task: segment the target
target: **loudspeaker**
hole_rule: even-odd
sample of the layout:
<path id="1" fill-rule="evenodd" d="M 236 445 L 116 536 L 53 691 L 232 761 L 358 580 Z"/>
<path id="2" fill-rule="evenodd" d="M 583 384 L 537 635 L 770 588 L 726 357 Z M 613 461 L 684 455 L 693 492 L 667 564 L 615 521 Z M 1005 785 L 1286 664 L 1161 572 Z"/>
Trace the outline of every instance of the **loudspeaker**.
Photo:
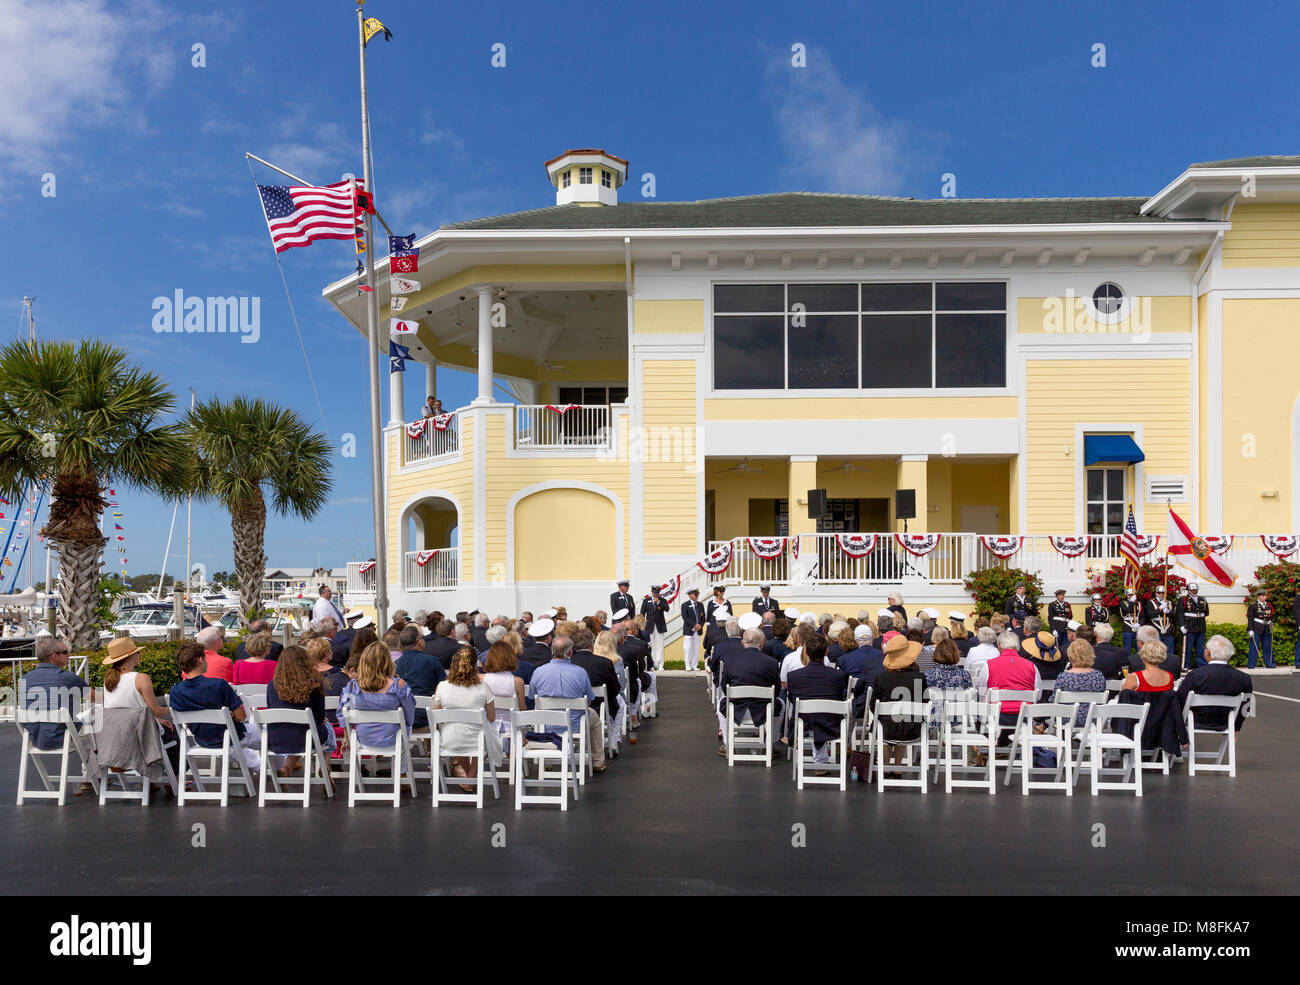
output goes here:
<path id="1" fill-rule="evenodd" d="M 829 518 L 827 506 L 827 494 L 825 489 L 815 489 L 807 491 L 808 517 L 816 520 Z"/>
<path id="2" fill-rule="evenodd" d="M 896 519 L 916 519 L 916 496 L 915 489 L 897 489 L 895 496 L 895 509 Z"/>

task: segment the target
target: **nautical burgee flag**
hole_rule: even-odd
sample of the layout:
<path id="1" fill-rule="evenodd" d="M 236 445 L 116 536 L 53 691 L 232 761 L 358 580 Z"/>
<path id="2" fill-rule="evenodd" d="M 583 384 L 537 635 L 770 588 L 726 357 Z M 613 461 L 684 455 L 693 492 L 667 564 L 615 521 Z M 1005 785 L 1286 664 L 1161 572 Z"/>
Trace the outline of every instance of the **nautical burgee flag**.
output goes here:
<path id="1" fill-rule="evenodd" d="M 1238 578 L 1234 570 L 1213 551 L 1212 547 L 1202 538 L 1197 536 L 1179 516 L 1170 508 L 1168 524 L 1167 553 L 1173 557 L 1176 563 L 1208 580 L 1225 587 L 1232 587 Z"/>

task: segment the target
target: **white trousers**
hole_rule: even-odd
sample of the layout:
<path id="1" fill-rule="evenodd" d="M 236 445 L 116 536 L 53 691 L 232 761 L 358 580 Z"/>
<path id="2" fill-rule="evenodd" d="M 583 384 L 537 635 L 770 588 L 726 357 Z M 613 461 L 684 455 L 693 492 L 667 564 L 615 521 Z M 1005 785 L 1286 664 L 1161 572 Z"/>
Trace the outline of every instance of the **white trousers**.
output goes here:
<path id="1" fill-rule="evenodd" d="M 683 637 L 683 648 L 685 669 L 689 671 L 695 671 L 698 667 L 698 663 L 701 646 L 701 637 L 697 634 Z"/>
<path id="2" fill-rule="evenodd" d="M 654 630 L 651 634 L 651 657 L 654 671 L 659 671 L 663 669 L 664 659 L 664 642 L 665 634 Z"/>

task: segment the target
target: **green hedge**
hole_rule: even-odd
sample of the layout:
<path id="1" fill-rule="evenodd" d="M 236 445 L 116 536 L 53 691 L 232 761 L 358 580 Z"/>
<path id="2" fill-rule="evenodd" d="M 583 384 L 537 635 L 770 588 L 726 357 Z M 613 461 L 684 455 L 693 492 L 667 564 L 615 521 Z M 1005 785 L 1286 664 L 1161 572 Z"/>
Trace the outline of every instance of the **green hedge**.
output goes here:
<path id="1" fill-rule="evenodd" d="M 1245 666 L 1249 657 L 1248 630 L 1245 625 L 1232 623 L 1207 623 L 1206 638 L 1215 635 L 1222 635 L 1233 644 L 1235 651 L 1230 663 L 1234 666 Z M 1273 628 L 1273 651 L 1275 663 L 1279 666 L 1290 666 L 1294 665 L 1296 633 L 1294 629 L 1275 624 Z M 1256 666 L 1263 667 L 1262 657 Z"/>
<path id="2" fill-rule="evenodd" d="M 173 685 L 181 679 L 175 660 L 175 655 L 180 642 L 165 641 L 144 644 L 137 670 L 148 674 L 153 684 L 156 695 L 167 693 Z M 102 687 L 105 669 L 101 662 L 105 651 L 98 651 L 88 656 L 87 667 L 89 683 L 96 687 Z M 238 640 L 227 640 L 219 652 L 224 656 L 233 659 L 238 645 Z"/>

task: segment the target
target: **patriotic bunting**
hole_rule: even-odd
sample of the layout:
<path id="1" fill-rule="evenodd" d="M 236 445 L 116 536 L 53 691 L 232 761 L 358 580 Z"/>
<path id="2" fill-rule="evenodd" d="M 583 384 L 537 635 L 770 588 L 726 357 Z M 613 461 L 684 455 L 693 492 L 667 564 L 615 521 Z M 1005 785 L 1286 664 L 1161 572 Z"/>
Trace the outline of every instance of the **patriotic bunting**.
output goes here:
<path id="1" fill-rule="evenodd" d="M 1261 535 L 1262 543 L 1269 552 L 1279 558 L 1286 558 L 1297 552 L 1300 547 L 1300 538 L 1293 534 L 1277 534 L 1273 535 Z"/>
<path id="2" fill-rule="evenodd" d="M 675 575 L 660 586 L 659 594 L 662 599 L 670 605 L 674 603 L 680 592 L 681 579 L 681 575 Z"/>
<path id="3" fill-rule="evenodd" d="M 836 533 L 835 540 L 842 553 L 852 558 L 861 558 L 873 551 L 876 541 L 876 534 L 842 534 Z"/>
<path id="4" fill-rule="evenodd" d="M 732 555 L 732 543 L 728 541 L 710 553 L 701 561 L 696 563 L 700 569 L 711 575 L 718 575 L 724 573 L 730 566 Z"/>
<path id="5" fill-rule="evenodd" d="M 936 548 L 940 540 L 940 534 L 899 534 L 895 535 L 897 542 L 912 555 L 920 557 L 926 555 Z"/>
<path id="6" fill-rule="evenodd" d="M 358 568 L 359 573 L 364 575 L 377 566 L 375 561 L 368 561 L 360 564 Z"/>
<path id="7" fill-rule="evenodd" d="M 555 405 L 549 404 L 545 407 L 554 412 L 563 415 L 572 410 L 578 409 L 582 406 L 578 404 Z"/>
<path id="8" fill-rule="evenodd" d="M 997 557 L 1003 559 L 1007 559 L 1015 555 L 1021 548 L 1024 538 L 1019 536 L 980 535 L 981 542 L 986 549 Z"/>
<path id="9" fill-rule="evenodd" d="M 1138 535 L 1135 542 L 1135 547 L 1138 557 L 1144 557 L 1150 554 L 1155 550 L 1160 538 L 1159 535 Z"/>
<path id="10" fill-rule="evenodd" d="M 426 566 L 433 557 L 438 553 L 438 549 L 431 549 L 417 552 L 415 559 L 417 566 L 422 567 Z"/>
<path id="11" fill-rule="evenodd" d="M 1203 535 L 1202 538 L 1211 548 L 1217 554 L 1224 554 L 1232 546 L 1234 535 Z"/>
<path id="12" fill-rule="evenodd" d="M 765 560 L 775 559 L 785 553 L 787 538 L 783 537 L 750 537 L 746 539 L 750 550 L 755 556 Z"/>
<path id="13" fill-rule="evenodd" d="M 405 430 L 408 437 L 412 439 L 419 439 L 425 432 L 429 419 L 422 418 L 407 424 Z"/>
<path id="14" fill-rule="evenodd" d="M 1085 534 L 1076 536 L 1050 536 L 1049 540 L 1053 548 L 1059 553 L 1068 558 L 1075 558 L 1081 556 L 1087 551 L 1090 541 L 1090 536 Z"/>

